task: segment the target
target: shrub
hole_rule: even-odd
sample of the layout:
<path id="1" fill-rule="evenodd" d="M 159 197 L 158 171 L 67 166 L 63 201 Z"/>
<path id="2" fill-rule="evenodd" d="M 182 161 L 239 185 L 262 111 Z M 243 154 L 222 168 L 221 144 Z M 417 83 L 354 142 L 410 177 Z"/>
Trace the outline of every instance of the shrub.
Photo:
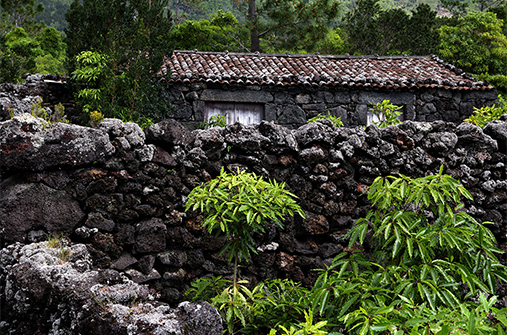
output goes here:
<path id="1" fill-rule="evenodd" d="M 204 122 L 199 125 L 199 128 L 204 129 L 212 128 L 213 127 L 222 127 L 226 126 L 227 122 L 227 120 L 226 116 L 218 114 L 211 116 L 209 120 Z"/>
<path id="2" fill-rule="evenodd" d="M 330 267 L 320 275 L 311 293 L 312 309 L 329 322 L 345 326 L 351 334 L 450 334 L 502 334 L 507 325 L 506 310 L 498 310 L 493 307 L 496 298 L 485 299 L 494 292 L 499 281 L 507 282 L 507 268 L 498 261 L 496 254 L 503 253 L 497 248 L 492 233 L 463 210 L 463 198 L 471 200 L 472 196 L 458 181 L 444 174 L 442 167 L 438 174 L 416 179 L 401 175 L 397 177 L 377 177 L 367 192 L 372 208 L 365 218 L 359 219 L 349 233 L 349 250 L 353 249 L 356 243 L 371 245 L 371 257 L 367 258 L 363 253 L 352 251 L 337 256 Z"/>
<path id="3" fill-rule="evenodd" d="M 499 119 L 503 114 L 507 114 L 507 107 L 504 105 L 503 107 L 487 106 L 482 107 L 478 109 L 478 108 L 474 107 L 473 114 L 468 118 L 463 121 L 465 121 L 483 128 L 485 127 L 487 123 L 491 122 L 491 121 Z"/>
<path id="4" fill-rule="evenodd" d="M 507 309 L 496 309 L 497 298 L 493 295 L 499 282 L 507 282 L 507 268 L 500 263 L 496 255 L 501 253 L 491 232 L 483 224 L 479 223 L 464 211 L 464 200 L 473 200 L 470 194 L 456 179 L 444 174 L 442 166 L 437 174 L 415 179 L 402 175 L 376 178 L 366 193 L 373 207 L 364 218 L 359 219 L 347 235 L 350 239 L 348 250 L 334 258 L 329 267 L 321 272 L 313 288 L 308 290 L 291 281 L 267 280 L 250 290 L 239 281 L 235 291 L 229 285 L 230 281 L 220 278 L 204 278 L 194 282 L 190 291 L 194 300 L 205 298 L 221 311 L 230 332 L 240 329 L 241 333 L 264 334 L 325 334 L 330 328 L 337 335 L 345 330 L 347 334 L 504 334 L 507 327 Z"/>
<path id="5" fill-rule="evenodd" d="M 90 112 L 90 125 L 95 128 L 96 127 L 104 120 L 104 115 L 100 112 L 95 110 L 95 111 Z"/>
<path id="6" fill-rule="evenodd" d="M 31 115 L 35 117 L 41 118 L 45 121 L 45 125 L 51 126 L 54 123 L 58 122 L 65 123 L 69 123 L 69 120 L 66 119 L 64 106 L 60 103 L 55 105 L 55 109 L 53 113 L 48 113 L 48 109 L 42 107 L 42 99 L 39 98 L 37 101 L 32 104 L 31 109 Z"/>
<path id="7" fill-rule="evenodd" d="M 218 236 L 225 236 L 227 241 L 219 255 L 228 254 L 228 263 L 234 262 L 234 272 L 232 285 L 225 287 L 221 293 L 216 295 L 212 300 L 215 306 L 221 311 L 230 333 L 234 331 L 235 324 L 239 321 L 244 328 L 247 323 L 245 319 L 253 314 L 253 306 L 248 301 L 255 301 L 257 294 L 262 294 L 262 286 L 257 286 L 251 291 L 244 286 L 247 282 L 237 280 L 238 262 L 242 260 L 248 261 L 251 253 L 257 253 L 252 233 L 263 233 L 267 223 L 272 222 L 283 228 L 282 222 L 287 214 L 293 216 L 295 212 L 304 217 L 304 213 L 294 200 L 296 196 L 284 189 L 285 184 L 274 181 L 265 181 L 254 173 L 248 173 L 244 171 L 238 171 L 234 173 L 228 173 L 222 168 L 219 176 L 205 184 L 198 186 L 192 190 L 185 205 L 185 209 L 199 210 L 206 216 L 202 224 L 210 233 L 214 233 Z M 206 286 L 209 282 L 202 280 L 197 284 Z M 197 293 L 205 291 L 197 287 Z"/>

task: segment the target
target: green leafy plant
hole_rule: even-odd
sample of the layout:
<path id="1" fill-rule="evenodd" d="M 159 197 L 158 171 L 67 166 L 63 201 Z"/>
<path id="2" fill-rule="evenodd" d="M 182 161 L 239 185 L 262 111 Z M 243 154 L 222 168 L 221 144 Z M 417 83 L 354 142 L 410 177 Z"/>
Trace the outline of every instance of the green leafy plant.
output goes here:
<path id="1" fill-rule="evenodd" d="M 209 233 L 214 233 L 218 236 L 224 236 L 227 240 L 219 255 L 228 254 L 228 263 L 234 262 L 234 271 L 232 284 L 224 289 L 214 300 L 215 305 L 221 310 L 225 310 L 225 320 L 232 334 L 235 323 L 239 320 L 242 326 L 246 326 L 246 316 L 251 314 L 251 305 L 247 302 L 252 300 L 259 287 L 251 291 L 244 286 L 245 282 L 238 280 L 238 263 L 242 260 L 248 261 L 252 252 L 256 255 L 255 243 L 252 233 L 264 233 L 267 222 L 273 222 L 282 229 L 285 214 L 293 216 L 295 212 L 304 217 L 304 213 L 294 199 L 295 195 L 284 189 L 285 184 L 274 181 L 266 181 L 261 177 L 245 171 L 238 171 L 234 173 L 228 173 L 222 168 L 219 176 L 205 184 L 198 186 L 192 190 L 185 205 L 185 210 L 201 211 L 205 216 L 202 226 L 206 228 Z"/>
<path id="2" fill-rule="evenodd" d="M 275 328 L 282 326 L 287 328 L 294 327 L 299 330 L 300 319 L 309 308 L 308 290 L 297 283 L 287 279 L 283 280 L 279 279 L 267 280 L 258 284 L 250 290 L 246 285 L 247 281 L 238 281 L 238 292 L 234 292 L 231 280 L 220 277 L 209 278 L 205 277 L 192 282 L 192 288 L 185 293 L 191 297 L 192 301 L 205 300 L 217 308 L 228 326 L 228 332 L 233 333 L 235 329 L 241 328 L 241 334 L 264 334 Z"/>
<path id="3" fill-rule="evenodd" d="M 385 100 L 379 103 L 373 104 L 372 103 L 372 107 L 368 109 L 378 118 L 378 121 L 373 121 L 373 124 L 379 128 L 383 128 L 394 125 L 400 124 L 402 122 L 397 118 L 403 113 L 399 110 L 403 107 L 390 104 L 390 100 Z"/>
<path id="4" fill-rule="evenodd" d="M 503 114 L 507 114 L 507 106 L 500 107 L 490 106 L 485 106 L 478 109 L 475 107 L 472 115 L 468 118 L 463 121 L 465 121 L 483 128 L 485 127 L 487 123 L 491 122 L 491 121 L 499 119 Z"/>
<path id="5" fill-rule="evenodd" d="M 228 239 L 220 254 L 220 256 L 228 252 L 228 262 L 234 261 L 234 285 L 236 280 L 238 261 L 244 260 L 248 261 L 251 252 L 257 253 L 252 233 L 261 233 L 265 231 L 265 225 L 269 222 L 275 222 L 280 228 L 284 228 L 282 222 L 286 214 L 293 216 L 295 212 L 304 217 L 304 213 L 295 201 L 296 196 L 284 189 L 285 184 L 274 181 L 265 181 L 254 173 L 248 173 L 244 171 L 226 173 L 223 167 L 219 176 L 207 183 L 197 187 L 192 190 L 185 205 L 185 209 L 198 210 L 206 215 L 202 225 L 211 233 L 215 232 L 217 236 L 224 236 Z"/>
<path id="6" fill-rule="evenodd" d="M 327 271 L 322 271 L 311 293 L 312 308 L 322 317 L 331 322 L 345 326 L 350 334 L 503 334 L 507 323 L 505 316 L 507 310 L 495 310 L 491 302 L 484 303 L 485 295 L 494 294 L 498 282 L 507 282 L 507 268 L 500 263 L 496 255 L 503 252 L 494 246 L 496 242 L 492 233 L 463 210 L 463 199 L 473 200 L 470 194 L 456 179 L 444 174 L 442 166 L 437 174 L 415 179 L 401 175 L 397 177 L 377 177 L 367 191 L 367 195 L 372 204 L 372 208 L 365 218 L 359 219 L 348 233 L 350 250 L 368 240 L 370 258 L 357 250 L 338 255 Z M 482 301 L 479 305 L 472 299 L 483 296 Z"/>
<path id="7" fill-rule="evenodd" d="M 327 321 L 321 321 L 315 324 L 314 323 L 312 310 L 311 312 L 311 308 L 308 312 L 304 311 L 305 318 L 305 322 L 299 323 L 297 327 L 291 325 L 288 329 L 282 325 L 278 326 L 283 332 L 284 335 L 308 335 L 312 334 L 319 335 L 324 335 L 329 334 L 325 331 L 321 329 L 327 325 Z M 276 335 L 277 331 L 273 328 L 268 335 Z"/>
<path id="8" fill-rule="evenodd" d="M 46 127 L 51 125 L 51 121 L 46 110 L 42 105 L 42 101 L 41 99 L 37 99 L 37 101 L 32 104 L 31 109 L 31 115 L 35 117 L 43 119 L 46 122 L 43 122 L 43 128 L 47 128 Z"/>
<path id="9" fill-rule="evenodd" d="M 77 99 L 84 113 L 88 114 L 95 110 L 99 112 L 102 108 L 101 101 L 103 97 L 103 90 L 106 88 L 101 88 L 102 84 L 106 77 L 111 75 L 109 67 L 108 68 L 109 61 L 108 57 L 98 52 L 84 51 L 75 56 L 76 69 L 71 73 L 71 78 L 75 83 L 78 88 Z"/>
<path id="10" fill-rule="evenodd" d="M 202 129 L 206 129 L 214 127 L 223 127 L 227 125 L 227 117 L 223 115 L 219 114 L 217 114 L 210 117 L 209 120 L 202 123 L 198 126 Z"/>
<path id="11" fill-rule="evenodd" d="M 319 113 L 318 115 L 312 118 L 311 118 L 307 121 L 308 123 L 315 122 L 326 119 L 331 121 L 335 127 L 343 127 L 343 122 L 342 122 L 340 117 L 332 116 L 328 110 L 328 115 L 323 115 Z"/>

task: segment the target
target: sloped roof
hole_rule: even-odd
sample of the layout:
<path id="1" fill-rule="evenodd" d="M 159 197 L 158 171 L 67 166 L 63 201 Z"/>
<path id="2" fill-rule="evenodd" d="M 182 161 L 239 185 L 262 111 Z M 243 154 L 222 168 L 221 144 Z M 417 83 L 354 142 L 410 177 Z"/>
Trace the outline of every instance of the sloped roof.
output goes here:
<path id="1" fill-rule="evenodd" d="M 171 77 L 167 79 L 171 82 L 181 82 L 186 83 L 199 82 L 254 85 L 270 85 L 293 86 L 297 85 L 318 86 L 330 85 L 335 86 L 378 87 L 389 88 L 413 88 L 428 87 L 463 90 L 488 90 L 495 89 L 486 82 L 477 81 L 469 74 L 464 73 L 453 65 L 447 64 L 435 56 L 398 56 L 390 57 L 306 54 L 302 55 L 216 52 L 200 52 L 195 51 L 175 51 L 162 68 L 162 75 L 167 74 L 167 68 L 171 68 Z"/>

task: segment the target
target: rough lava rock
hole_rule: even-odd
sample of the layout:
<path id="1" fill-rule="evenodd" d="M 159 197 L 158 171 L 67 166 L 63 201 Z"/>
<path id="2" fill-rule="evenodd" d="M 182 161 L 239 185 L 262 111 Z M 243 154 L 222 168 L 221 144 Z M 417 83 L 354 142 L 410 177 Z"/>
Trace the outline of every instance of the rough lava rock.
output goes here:
<path id="1" fill-rule="evenodd" d="M 50 127 L 41 119 L 28 114 L 24 114 L 0 123 L 0 167 L 15 170 L 44 171 L 42 170 L 58 167 L 71 166 L 75 167 L 103 161 L 114 153 L 115 149 L 106 133 L 97 129 L 61 123 L 54 124 Z"/>
<path id="2" fill-rule="evenodd" d="M 158 144 L 162 144 L 161 146 L 168 150 L 172 149 L 173 146 L 181 146 L 186 147 L 192 144 L 195 140 L 195 134 L 176 121 L 172 119 L 168 119 L 160 122 L 156 124 L 149 126 L 145 131 L 147 139 Z"/>
<path id="3" fill-rule="evenodd" d="M 5 294 L 1 312 L 0 333 L 12 335 L 40 334 L 79 335 L 89 334 L 98 335 L 122 334 L 193 335 L 221 335 L 223 330 L 220 316 L 215 308 L 204 302 L 191 303 L 187 302 L 180 303 L 177 308 L 172 308 L 168 305 L 157 301 L 158 293 L 144 285 L 138 285 L 115 270 L 96 270 L 91 268 L 90 254 L 84 244 L 72 244 L 61 240 L 56 247 L 50 248 L 47 242 L 25 245 L 17 243 L 0 250 L 0 288 Z"/>
<path id="4" fill-rule="evenodd" d="M 85 214 L 81 209 L 78 202 L 64 191 L 54 189 L 40 183 L 27 183 L 18 177 L 14 176 L 0 183 L 0 238 L 10 242 L 22 242 L 26 240 L 27 233 L 31 230 L 44 229 L 49 232 L 56 232 L 69 234 L 85 219 Z"/>
<path id="5" fill-rule="evenodd" d="M 499 151 L 503 152 L 507 152 L 507 114 L 505 120 L 496 120 L 489 123 L 484 127 L 484 133 L 488 135 L 497 140 L 498 146 Z"/>

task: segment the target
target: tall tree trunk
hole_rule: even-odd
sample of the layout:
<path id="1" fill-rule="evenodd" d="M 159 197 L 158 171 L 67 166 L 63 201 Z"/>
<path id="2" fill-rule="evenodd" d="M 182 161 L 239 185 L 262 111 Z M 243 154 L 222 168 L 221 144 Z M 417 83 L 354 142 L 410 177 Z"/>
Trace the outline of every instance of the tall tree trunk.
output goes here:
<path id="1" fill-rule="evenodd" d="M 251 29 L 250 33 L 251 39 L 251 52 L 254 52 L 259 51 L 259 33 L 257 29 L 256 14 L 255 0 L 249 0 L 249 7 L 248 14 L 249 20 L 251 24 Z"/>

